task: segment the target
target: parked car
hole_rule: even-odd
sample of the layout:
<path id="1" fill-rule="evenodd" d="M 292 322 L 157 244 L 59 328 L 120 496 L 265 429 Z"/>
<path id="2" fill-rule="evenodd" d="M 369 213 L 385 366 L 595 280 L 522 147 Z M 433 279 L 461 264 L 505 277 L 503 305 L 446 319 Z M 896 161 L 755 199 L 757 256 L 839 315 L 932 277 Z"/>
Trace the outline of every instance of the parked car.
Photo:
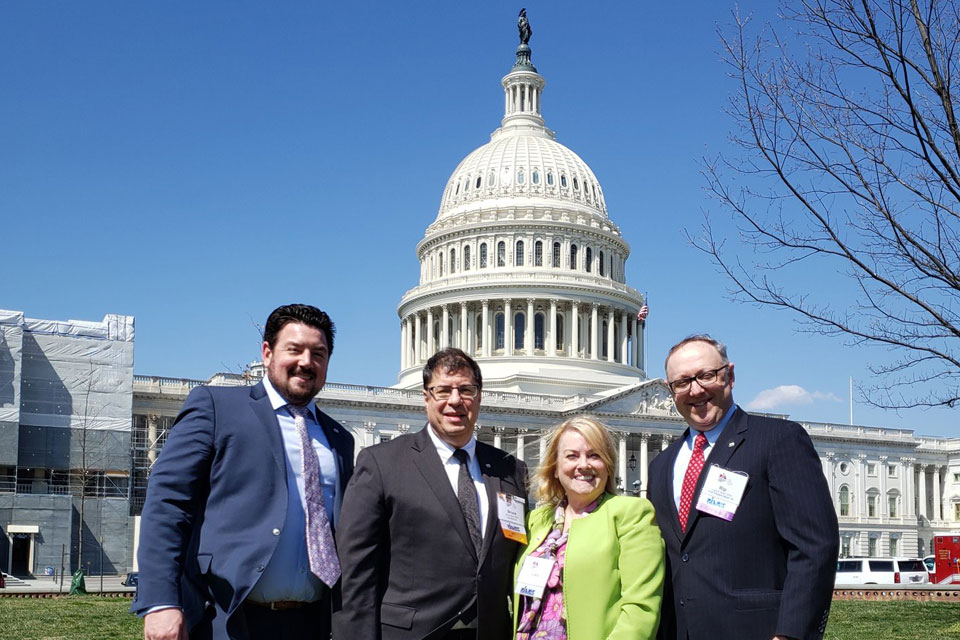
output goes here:
<path id="1" fill-rule="evenodd" d="M 928 572 L 928 577 L 931 584 L 935 583 L 935 573 L 936 569 L 935 556 L 933 555 L 928 555 L 923 558 L 923 562 Z"/>
<path id="2" fill-rule="evenodd" d="M 132 587 L 138 587 L 138 572 L 130 572 L 126 574 L 126 578 L 122 581 L 121 585 Z"/>
<path id="3" fill-rule="evenodd" d="M 925 584 L 930 583 L 926 566 L 922 560 L 914 558 L 845 558 L 838 560 L 835 584 L 840 585 L 897 584 Z"/>

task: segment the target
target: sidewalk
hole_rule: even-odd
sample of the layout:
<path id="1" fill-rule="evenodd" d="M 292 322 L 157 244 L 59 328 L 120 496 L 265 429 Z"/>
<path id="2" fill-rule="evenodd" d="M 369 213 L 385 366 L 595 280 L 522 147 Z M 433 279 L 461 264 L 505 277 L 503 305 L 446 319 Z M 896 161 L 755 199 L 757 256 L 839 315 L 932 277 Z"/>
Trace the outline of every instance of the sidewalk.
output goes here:
<path id="1" fill-rule="evenodd" d="M 6 578 L 6 588 L 0 590 L 0 597 L 6 594 L 43 593 L 69 593 L 71 576 L 64 576 L 62 586 L 51 577 L 43 577 L 28 579 L 17 578 L 9 575 Z M 133 594 L 136 588 L 123 586 L 121 583 L 125 576 L 114 576 L 103 576 L 103 591 L 108 593 L 127 592 Z M 85 585 L 88 593 L 99 593 L 101 589 L 101 579 L 99 575 L 85 577 Z"/>

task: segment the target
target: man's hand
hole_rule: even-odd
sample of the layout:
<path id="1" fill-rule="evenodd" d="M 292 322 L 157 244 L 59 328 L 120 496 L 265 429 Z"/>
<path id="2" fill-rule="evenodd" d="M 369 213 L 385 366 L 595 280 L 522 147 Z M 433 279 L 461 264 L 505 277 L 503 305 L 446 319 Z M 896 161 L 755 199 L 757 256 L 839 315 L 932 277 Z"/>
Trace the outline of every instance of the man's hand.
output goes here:
<path id="1" fill-rule="evenodd" d="M 188 635 L 185 626 L 183 612 L 178 608 L 173 607 L 148 613 L 144 617 L 144 640 L 188 640 Z"/>

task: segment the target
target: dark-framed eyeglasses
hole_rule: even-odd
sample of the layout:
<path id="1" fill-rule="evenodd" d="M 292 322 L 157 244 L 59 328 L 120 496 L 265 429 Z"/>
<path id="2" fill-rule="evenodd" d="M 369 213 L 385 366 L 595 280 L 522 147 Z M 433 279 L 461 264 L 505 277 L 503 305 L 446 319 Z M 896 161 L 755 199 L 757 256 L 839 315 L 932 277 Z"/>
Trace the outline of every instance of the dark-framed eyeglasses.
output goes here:
<path id="1" fill-rule="evenodd" d="M 473 384 L 454 386 L 444 385 L 437 385 L 426 388 L 433 399 L 439 401 L 446 400 L 450 398 L 454 390 L 458 390 L 459 396 L 463 399 L 472 400 L 477 398 L 480 393 L 480 386 Z"/>
<path id="2" fill-rule="evenodd" d="M 680 393 L 689 389 L 694 380 L 702 387 L 712 386 L 718 382 L 720 372 L 728 368 L 729 362 L 715 369 L 704 371 L 694 376 L 680 378 L 668 383 L 669 387 L 674 394 Z"/>

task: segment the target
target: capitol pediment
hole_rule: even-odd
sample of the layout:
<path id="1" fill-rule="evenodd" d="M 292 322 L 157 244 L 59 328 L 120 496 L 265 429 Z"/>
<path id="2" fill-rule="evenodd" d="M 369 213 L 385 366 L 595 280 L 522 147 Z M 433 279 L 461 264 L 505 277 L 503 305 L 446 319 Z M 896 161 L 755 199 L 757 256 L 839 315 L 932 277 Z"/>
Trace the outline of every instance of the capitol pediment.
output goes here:
<path id="1" fill-rule="evenodd" d="M 626 389 L 590 404 L 586 409 L 595 413 L 613 413 L 678 418 L 679 416 L 668 387 L 662 379 L 655 379 L 643 382 L 631 388 Z"/>

